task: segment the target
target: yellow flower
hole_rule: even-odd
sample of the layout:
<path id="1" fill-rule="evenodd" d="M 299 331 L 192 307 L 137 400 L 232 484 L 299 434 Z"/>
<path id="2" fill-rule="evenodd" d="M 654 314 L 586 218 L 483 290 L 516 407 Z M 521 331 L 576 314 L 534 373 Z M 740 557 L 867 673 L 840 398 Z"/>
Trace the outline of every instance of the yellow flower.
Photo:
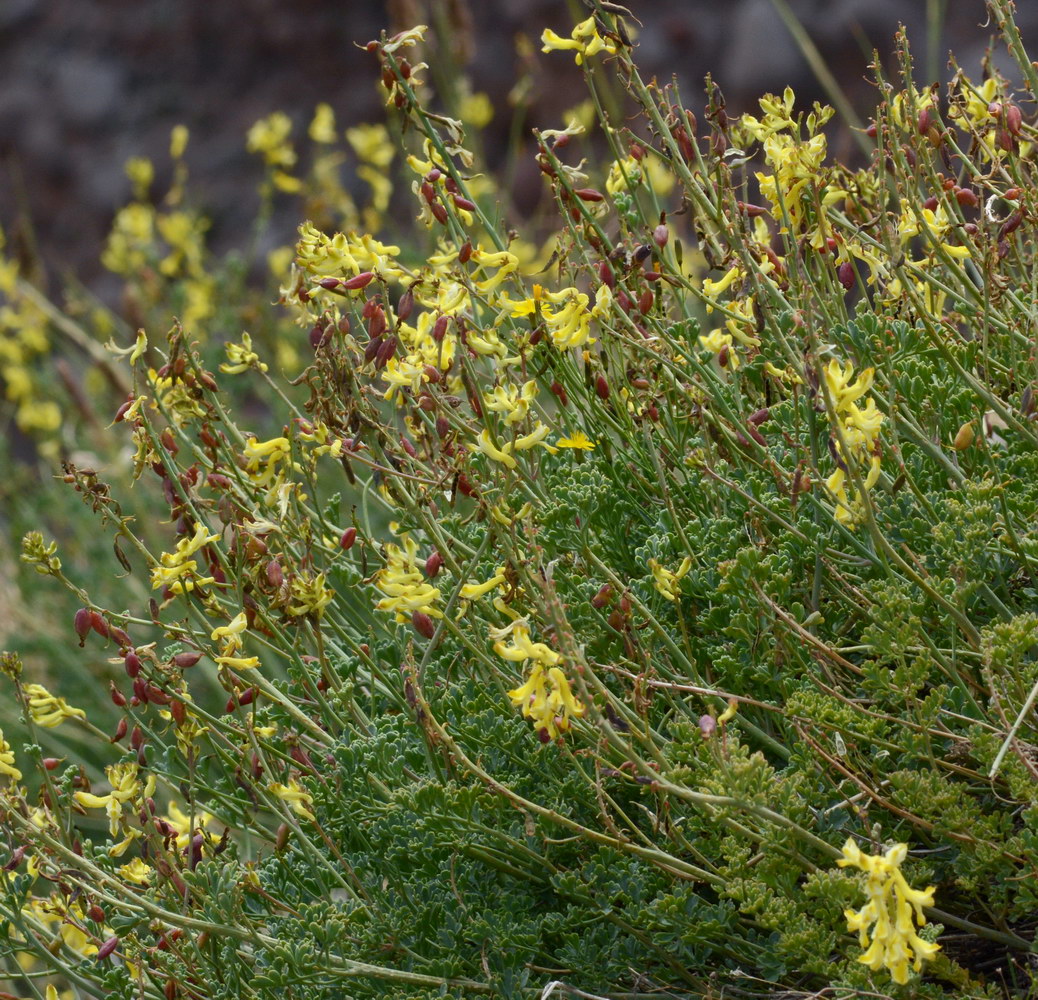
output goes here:
<path id="1" fill-rule="evenodd" d="M 210 533 L 207 527 L 201 522 L 196 522 L 194 534 L 189 538 L 182 538 L 177 544 L 173 553 L 163 553 L 160 557 L 160 564 L 152 569 L 152 589 L 168 587 L 175 593 L 190 591 L 196 587 L 214 582 L 213 576 L 198 578 L 194 575 L 197 570 L 197 561 L 192 558 L 200 549 L 219 538 L 219 534 Z"/>
<path id="2" fill-rule="evenodd" d="M 313 577 L 302 574 L 296 575 L 292 580 L 290 586 L 291 601 L 286 609 L 293 615 L 311 614 L 318 618 L 322 617 L 324 609 L 335 596 L 333 591 L 326 586 L 326 574 L 323 572 Z M 257 664 L 247 664 L 252 667 Z"/>
<path id="3" fill-rule="evenodd" d="M 910 888 L 899 868 L 907 854 L 907 844 L 897 843 L 882 855 L 869 855 L 862 852 L 850 837 L 842 847 L 843 857 L 836 862 L 839 867 L 855 867 L 867 873 L 866 889 L 867 903 L 859 910 L 845 910 L 849 931 L 858 931 L 860 947 L 869 946 L 859 961 L 874 971 L 886 967 L 897 984 L 907 984 L 909 962 L 916 973 L 921 971 L 923 962 L 934 958 L 940 946 L 923 940 L 916 934 L 915 925 L 922 927 L 926 922 L 922 907 L 933 905 L 935 887 L 931 886 L 924 891 Z"/>
<path id="4" fill-rule="evenodd" d="M 316 821 L 312 811 L 313 803 L 312 796 L 300 786 L 295 779 L 290 779 L 287 784 L 273 783 L 268 790 L 279 799 L 289 805 L 296 814 L 312 822 Z"/>
<path id="5" fill-rule="evenodd" d="M 22 780 L 22 772 L 15 766 L 15 757 L 12 749 L 4 737 L 1 729 L 0 732 L 0 774 L 5 775 L 15 782 Z"/>
<path id="6" fill-rule="evenodd" d="M 227 656 L 242 648 L 242 635 L 247 629 L 247 620 L 246 611 L 241 611 L 227 626 L 220 626 L 214 629 L 211 634 L 211 640 L 223 640 L 222 653 Z"/>
<path id="7" fill-rule="evenodd" d="M 679 592 L 679 582 L 691 569 L 692 561 L 690 557 L 686 556 L 676 571 L 669 570 L 662 566 L 654 559 L 649 560 L 648 565 L 653 575 L 655 589 L 667 599 L 673 601 L 677 601 Z"/>
<path id="8" fill-rule="evenodd" d="M 506 581 L 505 570 L 505 566 L 500 566 L 493 576 L 483 583 L 477 584 L 466 584 L 462 588 L 460 596 L 465 599 L 469 600 L 473 600 L 483 596 L 498 587 Z"/>
<path id="9" fill-rule="evenodd" d="M 155 785 L 155 775 L 150 775 L 143 786 L 138 779 L 138 766 L 136 762 L 131 761 L 106 767 L 106 773 L 111 789 L 106 795 L 99 796 L 91 793 L 80 791 L 75 793 L 74 798 L 81 805 L 87 808 L 105 808 L 108 814 L 110 834 L 114 837 L 118 834 L 120 822 L 125 804 L 139 797 L 148 797 L 153 794 Z"/>
<path id="10" fill-rule="evenodd" d="M 259 361 L 259 357 L 252 349 L 251 335 L 247 332 L 243 332 L 240 344 L 228 342 L 225 347 L 229 363 L 221 363 L 220 371 L 230 374 L 237 374 L 245 371 L 251 367 L 257 367 L 261 373 L 269 370 L 266 364 Z"/>
<path id="11" fill-rule="evenodd" d="M 590 17 L 575 26 L 569 39 L 563 38 L 550 29 L 545 29 L 541 35 L 542 51 L 546 53 L 555 50 L 574 50 L 576 65 L 581 65 L 585 59 L 603 51 L 615 56 L 616 50 L 615 44 L 602 38 L 597 32 L 594 17 Z"/>
<path id="12" fill-rule="evenodd" d="M 596 446 L 596 442 L 592 441 L 582 431 L 577 431 L 569 437 L 560 439 L 555 442 L 556 447 L 586 450 L 593 450 Z"/>
<path id="13" fill-rule="evenodd" d="M 67 719 L 73 718 L 86 719 L 86 712 L 80 709 L 70 707 L 64 699 L 53 695 L 44 687 L 39 684 L 29 684 L 24 686 L 24 692 L 28 699 L 28 706 L 30 717 L 35 724 L 48 728 L 55 728 Z"/>
<path id="14" fill-rule="evenodd" d="M 386 566 L 376 574 L 374 585 L 386 596 L 375 605 L 378 610 L 394 612 L 397 623 L 407 622 L 414 611 L 421 612 L 433 618 L 442 618 L 444 614 L 433 605 L 440 599 L 440 591 L 428 583 L 416 563 L 417 545 L 408 535 L 401 535 L 403 547 L 390 542 L 386 546 Z"/>
<path id="15" fill-rule="evenodd" d="M 534 664 L 526 683 L 507 693 L 514 707 L 521 708 L 524 717 L 531 719 L 541 734 L 541 738 L 547 742 L 570 728 L 571 719 L 582 717 L 585 712 L 585 706 L 575 698 L 563 671 L 557 666 L 550 667 L 546 670 L 542 662 L 538 660 Z"/>

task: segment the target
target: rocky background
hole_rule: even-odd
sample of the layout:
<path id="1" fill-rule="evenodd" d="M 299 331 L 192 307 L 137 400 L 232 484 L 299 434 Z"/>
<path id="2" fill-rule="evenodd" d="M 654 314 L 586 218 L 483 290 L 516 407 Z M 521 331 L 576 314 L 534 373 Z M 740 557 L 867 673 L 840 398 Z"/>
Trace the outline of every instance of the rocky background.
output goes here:
<path id="1" fill-rule="evenodd" d="M 452 24 L 476 89 L 489 93 L 498 112 L 484 139 L 489 151 L 503 150 L 511 113 L 507 98 L 520 69 L 515 37 L 525 33 L 536 44 L 545 25 L 567 34 L 581 5 L 553 0 L 131 0 L 0 0 L 0 222 L 16 245 L 42 261 L 51 279 L 69 272 L 102 291 L 105 283 L 97 257 L 114 212 L 129 196 L 122 164 L 133 154 L 152 157 L 162 173 L 171 126 L 184 122 L 190 129 L 191 190 L 213 218 L 213 243 L 218 249 L 243 242 L 254 207 L 260 164 L 244 150 L 244 133 L 255 120 L 275 109 L 287 110 L 303 128 L 318 101 L 331 103 L 341 126 L 380 117 L 373 59 L 357 47 L 385 28 L 421 22 Z M 640 21 L 638 64 L 664 81 L 676 73 L 688 104 L 697 106 L 705 73 L 717 78 L 734 112 L 753 105 L 761 93 L 791 84 L 803 100 L 825 97 L 770 0 L 627 0 Z M 864 110 L 875 102 L 866 67 L 873 46 L 886 56 L 898 22 L 905 22 L 915 45 L 920 84 L 933 72 L 945 75 L 948 48 L 976 76 L 987 38 L 983 0 L 788 0 L 840 82 Z M 541 56 L 538 42 L 527 123 L 550 126 L 584 94 L 572 61 L 563 53 Z M 944 8 L 944 29 L 927 60 L 927 9 Z M 1038 39 L 1038 2 L 1018 4 L 1025 37 Z"/>

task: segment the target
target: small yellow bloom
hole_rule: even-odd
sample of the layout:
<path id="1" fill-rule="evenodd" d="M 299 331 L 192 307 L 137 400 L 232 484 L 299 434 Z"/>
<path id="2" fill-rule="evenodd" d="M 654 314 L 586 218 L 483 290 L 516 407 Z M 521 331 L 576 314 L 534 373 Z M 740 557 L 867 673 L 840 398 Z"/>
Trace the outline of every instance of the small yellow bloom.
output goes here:
<path id="1" fill-rule="evenodd" d="M 70 707 L 64 699 L 53 695 L 44 687 L 39 684 L 29 684 L 24 686 L 24 692 L 28 699 L 28 706 L 30 717 L 35 724 L 48 728 L 54 728 L 58 726 L 64 721 L 71 718 L 86 719 L 86 712 L 80 709 Z"/>
<path id="2" fill-rule="evenodd" d="M 596 442 L 591 440 L 582 431 L 578 431 L 568 437 L 560 439 L 555 442 L 555 446 L 559 448 L 567 448 L 585 450 L 593 450 L 596 446 Z"/>
<path id="3" fill-rule="evenodd" d="M 576 65 L 581 65 L 585 59 L 603 51 L 611 55 L 617 54 L 614 42 L 603 39 L 597 32 L 594 17 L 590 17 L 575 26 L 569 39 L 563 38 L 550 29 L 545 29 L 541 35 L 542 51 L 546 53 L 555 50 L 574 50 Z"/>
<path id="4" fill-rule="evenodd" d="M 15 757 L 12 749 L 4 737 L 1 729 L 0 731 L 0 774 L 5 775 L 15 782 L 21 781 L 22 777 L 22 772 L 15 766 Z"/>
<path id="5" fill-rule="evenodd" d="M 916 973 L 921 971 L 923 962 L 934 958 L 940 946 L 923 940 L 916 934 L 915 925 L 922 927 L 926 922 L 922 907 L 933 906 L 935 886 L 920 890 L 912 890 L 899 869 L 907 854 L 907 844 L 897 843 L 882 855 L 867 855 L 859 849 L 851 837 L 842 847 L 843 857 L 836 862 L 839 867 L 855 867 L 867 873 L 866 889 L 867 903 L 859 910 L 845 910 L 849 930 L 858 932 L 861 947 L 869 946 L 859 960 L 875 972 L 886 967 L 895 982 L 902 985 L 908 982 L 909 962 Z"/>
<path id="6" fill-rule="evenodd" d="M 692 563 L 691 557 L 686 556 L 676 571 L 669 570 L 662 566 L 654 559 L 649 560 L 648 565 L 653 574 L 654 586 L 657 591 L 669 600 L 677 602 L 679 591 L 679 582 L 690 570 Z"/>
<path id="7" fill-rule="evenodd" d="M 313 805 L 313 799 L 309 792 L 302 788 L 295 779 L 290 779 L 287 784 L 279 783 L 273 783 L 269 789 L 277 798 L 289 805 L 296 814 L 305 819 L 312 822 L 317 821 L 312 811 Z"/>

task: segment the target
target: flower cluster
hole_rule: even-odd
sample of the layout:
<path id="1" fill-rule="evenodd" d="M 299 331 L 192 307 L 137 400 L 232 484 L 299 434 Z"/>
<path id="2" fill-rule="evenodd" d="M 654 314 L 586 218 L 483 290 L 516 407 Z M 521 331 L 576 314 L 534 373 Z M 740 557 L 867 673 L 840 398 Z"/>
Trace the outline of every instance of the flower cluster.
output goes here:
<path id="1" fill-rule="evenodd" d="M 914 927 L 926 925 L 923 907 L 933 906 L 934 886 L 921 890 L 913 890 L 899 869 L 907 854 L 907 844 L 898 843 L 881 855 L 865 855 L 850 837 L 842 848 L 844 857 L 837 861 L 837 866 L 858 868 L 867 874 L 866 889 L 868 902 L 857 911 L 848 909 L 845 913 L 849 930 L 858 932 L 861 947 L 869 946 L 859 960 L 875 971 L 886 967 L 897 984 L 907 984 L 909 964 L 915 972 L 921 971 L 923 962 L 934 958 L 940 946 L 920 938 Z"/>

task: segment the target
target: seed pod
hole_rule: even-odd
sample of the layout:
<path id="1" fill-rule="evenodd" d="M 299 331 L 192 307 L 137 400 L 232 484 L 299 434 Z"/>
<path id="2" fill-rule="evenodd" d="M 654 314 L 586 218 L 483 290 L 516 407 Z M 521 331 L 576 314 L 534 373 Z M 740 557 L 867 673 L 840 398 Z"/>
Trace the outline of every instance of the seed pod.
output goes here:
<path id="1" fill-rule="evenodd" d="M 11 871 L 18 867 L 27 852 L 27 846 L 22 845 L 14 849 L 11 857 L 7 863 L 3 866 L 3 871 Z"/>
<path id="2" fill-rule="evenodd" d="M 431 335 L 435 343 L 440 343 L 445 337 L 450 320 L 450 317 L 445 315 L 439 317 L 434 325 Z"/>
<path id="3" fill-rule="evenodd" d="M 355 527 L 351 526 L 345 530 L 341 536 L 339 544 L 342 549 L 347 551 L 351 549 L 356 541 L 357 531 Z"/>
<path id="4" fill-rule="evenodd" d="M 185 704 L 179 700 L 174 700 L 171 704 L 170 708 L 171 714 L 178 727 L 182 727 L 186 720 L 187 716 Z"/>
<path id="5" fill-rule="evenodd" d="M 644 315 L 648 314 L 652 307 L 654 300 L 654 295 L 651 289 L 646 288 L 639 297 L 638 304 L 639 311 Z"/>
<path id="6" fill-rule="evenodd" d="M 922 136 L 927 134 L 932 124 L 933 120 L 931 113 L 931 107 L 928 105 L 919 111 L 917 119 L 917 128 L 918 134 Z"/>
<path id="7" fill-rule="evenodd" d="M 309 336 L 309 342 L 311 347 L 315 352 L 326 346 L 331 340 L 331 328 L 315 325 L 311 330 Z"/>
<path id="8" fill-rule="evenodd" d="M 477 207 L 475 203 L 470 200 L 458 195 L 452 195 L 455 206 L 459 209 L 469 211 L 475 211 Z"/>
<path id="9" fill-rule="evenodd" d="M 849 291 L 853 289 L 856 283 L 856 273 L 853 264 L 849 261 L 845 261 L 837 266 L 837 275 L 839 282 L 845 289 Z"/>
<path id="10" fill-rule="evenodd" d="M 449 432 L 450 428 L 449 422 L 445 416 L 441 415 L 436 418 L 436 431 L 438 436 L 442 439 L 446 437 Z"/>
<path id="11" fill-rule="evenodd" d="M 277 851 L 283 851 L 287 845 L 290 833 L 290 829 L 287 824 L 282 823 L 279 826 L 276 833 L 275 847 Z"/>
<path id="12" fill-rule="evenodd" d="M 113 953 L 120 943 L 120 939 L 117 935 L 108 939 L 101 945 L 96 954 L 96 960 L 99 962 L 105 960 Z"/>
<path id="13" fill-rule="evenodd" d="M 376 277 L 373 271 L 365 271 L 343 281 L 343 287 L 349 290 L 359 290 L 364 288 Z"/>
<path id="14" fill-rule="evenodd" d="M 90 623 L 94 631 L 104 638 L 109 638 L 111 633 L 110 627 L 101 614 L 95 611 L 90 611 Z"/>
<path id="15" fill-rule="evenodd" d="M 458 258 L 459 262 L 463 264 L 468 262 L 472 254 L 472 248 L 471 241 L 467 240 L 466 241 L 459 250 Z"/>
<path id="16" fill-rule="evenodd" d="M 110 681 L 110 698 L 117 707 L 125 707 L 127 703 L 127 699 L 115 685 L 114 681 Z"/>
<path id="17" fill-rule="evenodd" d="M 142 666 L 141 660 L 134 650 L 130 649 L 126 654 L 124 658 L 124 666 L 127 674 L 130 678 L 134 678 L 138 676 L 141 670 Z"/>
<path id="18" fill-rule="evenodd" d="M 92 625 L 91 612 L 88 608 L 81 608 L 75 613 L 74 620 L 74 628 L 76 633 L 80 640 L 79 646 L 84 647 L 85 638 L 91 630 Z"/>
<path id="19" fill-rule="evenodd" d="M 43 758 L 42 763 L 47 771 L 53 771 L 62 763 L 62 759 L 58 758 L 49 757 Z"/>
<path id="20" fill-rule="evenodd" d="M 1014 104 L 1010 104 L 1005 108 L 1006 127 L 1010 134 L 1016 137 L 1021 135 L 1022 115 L 1020 108 Z"/>
<path id="21" fill-rule="evenodd" d="M 395 336 L 391 336 L 383 342 L 375 356 L 375 365 L 376 369 L 382 369 L 395 354 L 398 347 L 398 341 Z"/>
<path id="22" fill-rule="evenodd" d="M 265 573 L 268 583 L 275 588 L 280 588 L 284 581 L 284 575 L 281 567 L 278 561 L 276 559 L 269 561 L 265 569 Z"/>
<path id="23" fill-rule="evenodd" d="M 998 237 L 1000 240 L 1014 232 L 1022 223 L 1024 216 L 1023 209 L 1019 208 L 1009 216 L 1002 225 L 999 231 Z"/>
<path id="24" fill-rule="evenodd" d="M 176 654 L 173 658 L 173 662 L 179 669 L 186 669 L 195 665 L 202 657 L 202 653 L 197 651 L 186 651 Z"/>
<path id="25" fill-rule="evenodd" d="M 396 312 L 398 319 L 402 322 L 406 322 L 409 318 L 413 311 L 414 305 L 414 293 L 409 287 L 403 294 L 398 302 Z"/>
<path id="26" fill-rule="evenodd" d="M 128 723 L 125 716 L 119 719 L 114 735 L 109 739 L 112 744 L 120 742 L 126 735 L 128 728 Z"/>
<path id="27" fill-rule="evenodd" d="M 613 588 L 609 583 L 603 585 L 591 599 L 590 603 L 594 608 L 600 609 L 608 605 L 613 600 Z"/>
<path id="28" fill-rule="evenodd" d="M 100 906 L 95 903 L 89 907 L 87 914 L 91 920 L 99 923 L 103 923 L 105 919 L 105 911 Z"/>
<path id="29" fill-rule="evenodd" d="M 424 569 L 427 577 L 434 578 L 439 572 L 442 567 L 444 561 L 443 557 L 439 551 L 434 551 L 426 560 Z"/>
<path id="30" fill-rule="evenodd" d="M 597 375 L 595 386 L 596 393 L 602 400 L 606 400 L 609 398 L 610 392 L 608 383 L 604 375 Z"/>
<path id="31" fill-rule="evenodd" d="M 979 203 L 979 198 L 972 189 L 966 188 L 954 187 L 954 194 L 956 199 L 961 206 L 976 207 Z"/>
<path id="32" fill-rule="evenodd" d="M 699 718 L 699 728 L 704 739 L 709 739 L 716 729 L 717 725 L 716 719 L 712 715 L 704 714 Z"/>
<path id="33" fill-rule="evenodd" d="M 434 218 L 442 225 L 446 225 L 448 217 L 446 209 L 441 202 L 437 201 L 430 204 L 430 211 Z"/>
<path id="34" fill-rule="evenodd" d="M 770 408 L 765 407 L 754 412 L 748 419 L 749 423 L 754 426 L 759 426 L 767 421 L 770 417 Z"/>
<path id="35" fill-rule="evenodd" d="M 972 422 L 965 422 L 958 430 L 953 442 L 953 446 L 956 451 L 962 451 L 968 448 L 973 443 L 975 436 L 975 430 Z"/>
<path id="36" fill-rule="evenodd" d="M 662 222 L 654 229 L 653 236 L 653 240 L 661 249 L 666 246 L 669 238 L 669 228 Z"/>
<path id="37" fill-rule="evenodd" d="M 415 610 L 412 614 L 412 625 L 418 633 L 427 639 L 432 639 L 435 633 L 435 625 L 430 616 L 423 612 Z"/>
<path id="38" fill-rule="evenodd" d="M 126 413 L 132 405 L 135 398 L 133 394 L 131 393 L 127 400 L 122 403 L 117 410 L 113 421 L 114 423 L 123 422 Z"/>
<path id="39" fill-rule="evenodd" d="M 575 189 L 573 193 L 580 199 L 587 202 L 600 202 L 604 200 L 604 195 L 596 189 L 588 188 Z"/>

